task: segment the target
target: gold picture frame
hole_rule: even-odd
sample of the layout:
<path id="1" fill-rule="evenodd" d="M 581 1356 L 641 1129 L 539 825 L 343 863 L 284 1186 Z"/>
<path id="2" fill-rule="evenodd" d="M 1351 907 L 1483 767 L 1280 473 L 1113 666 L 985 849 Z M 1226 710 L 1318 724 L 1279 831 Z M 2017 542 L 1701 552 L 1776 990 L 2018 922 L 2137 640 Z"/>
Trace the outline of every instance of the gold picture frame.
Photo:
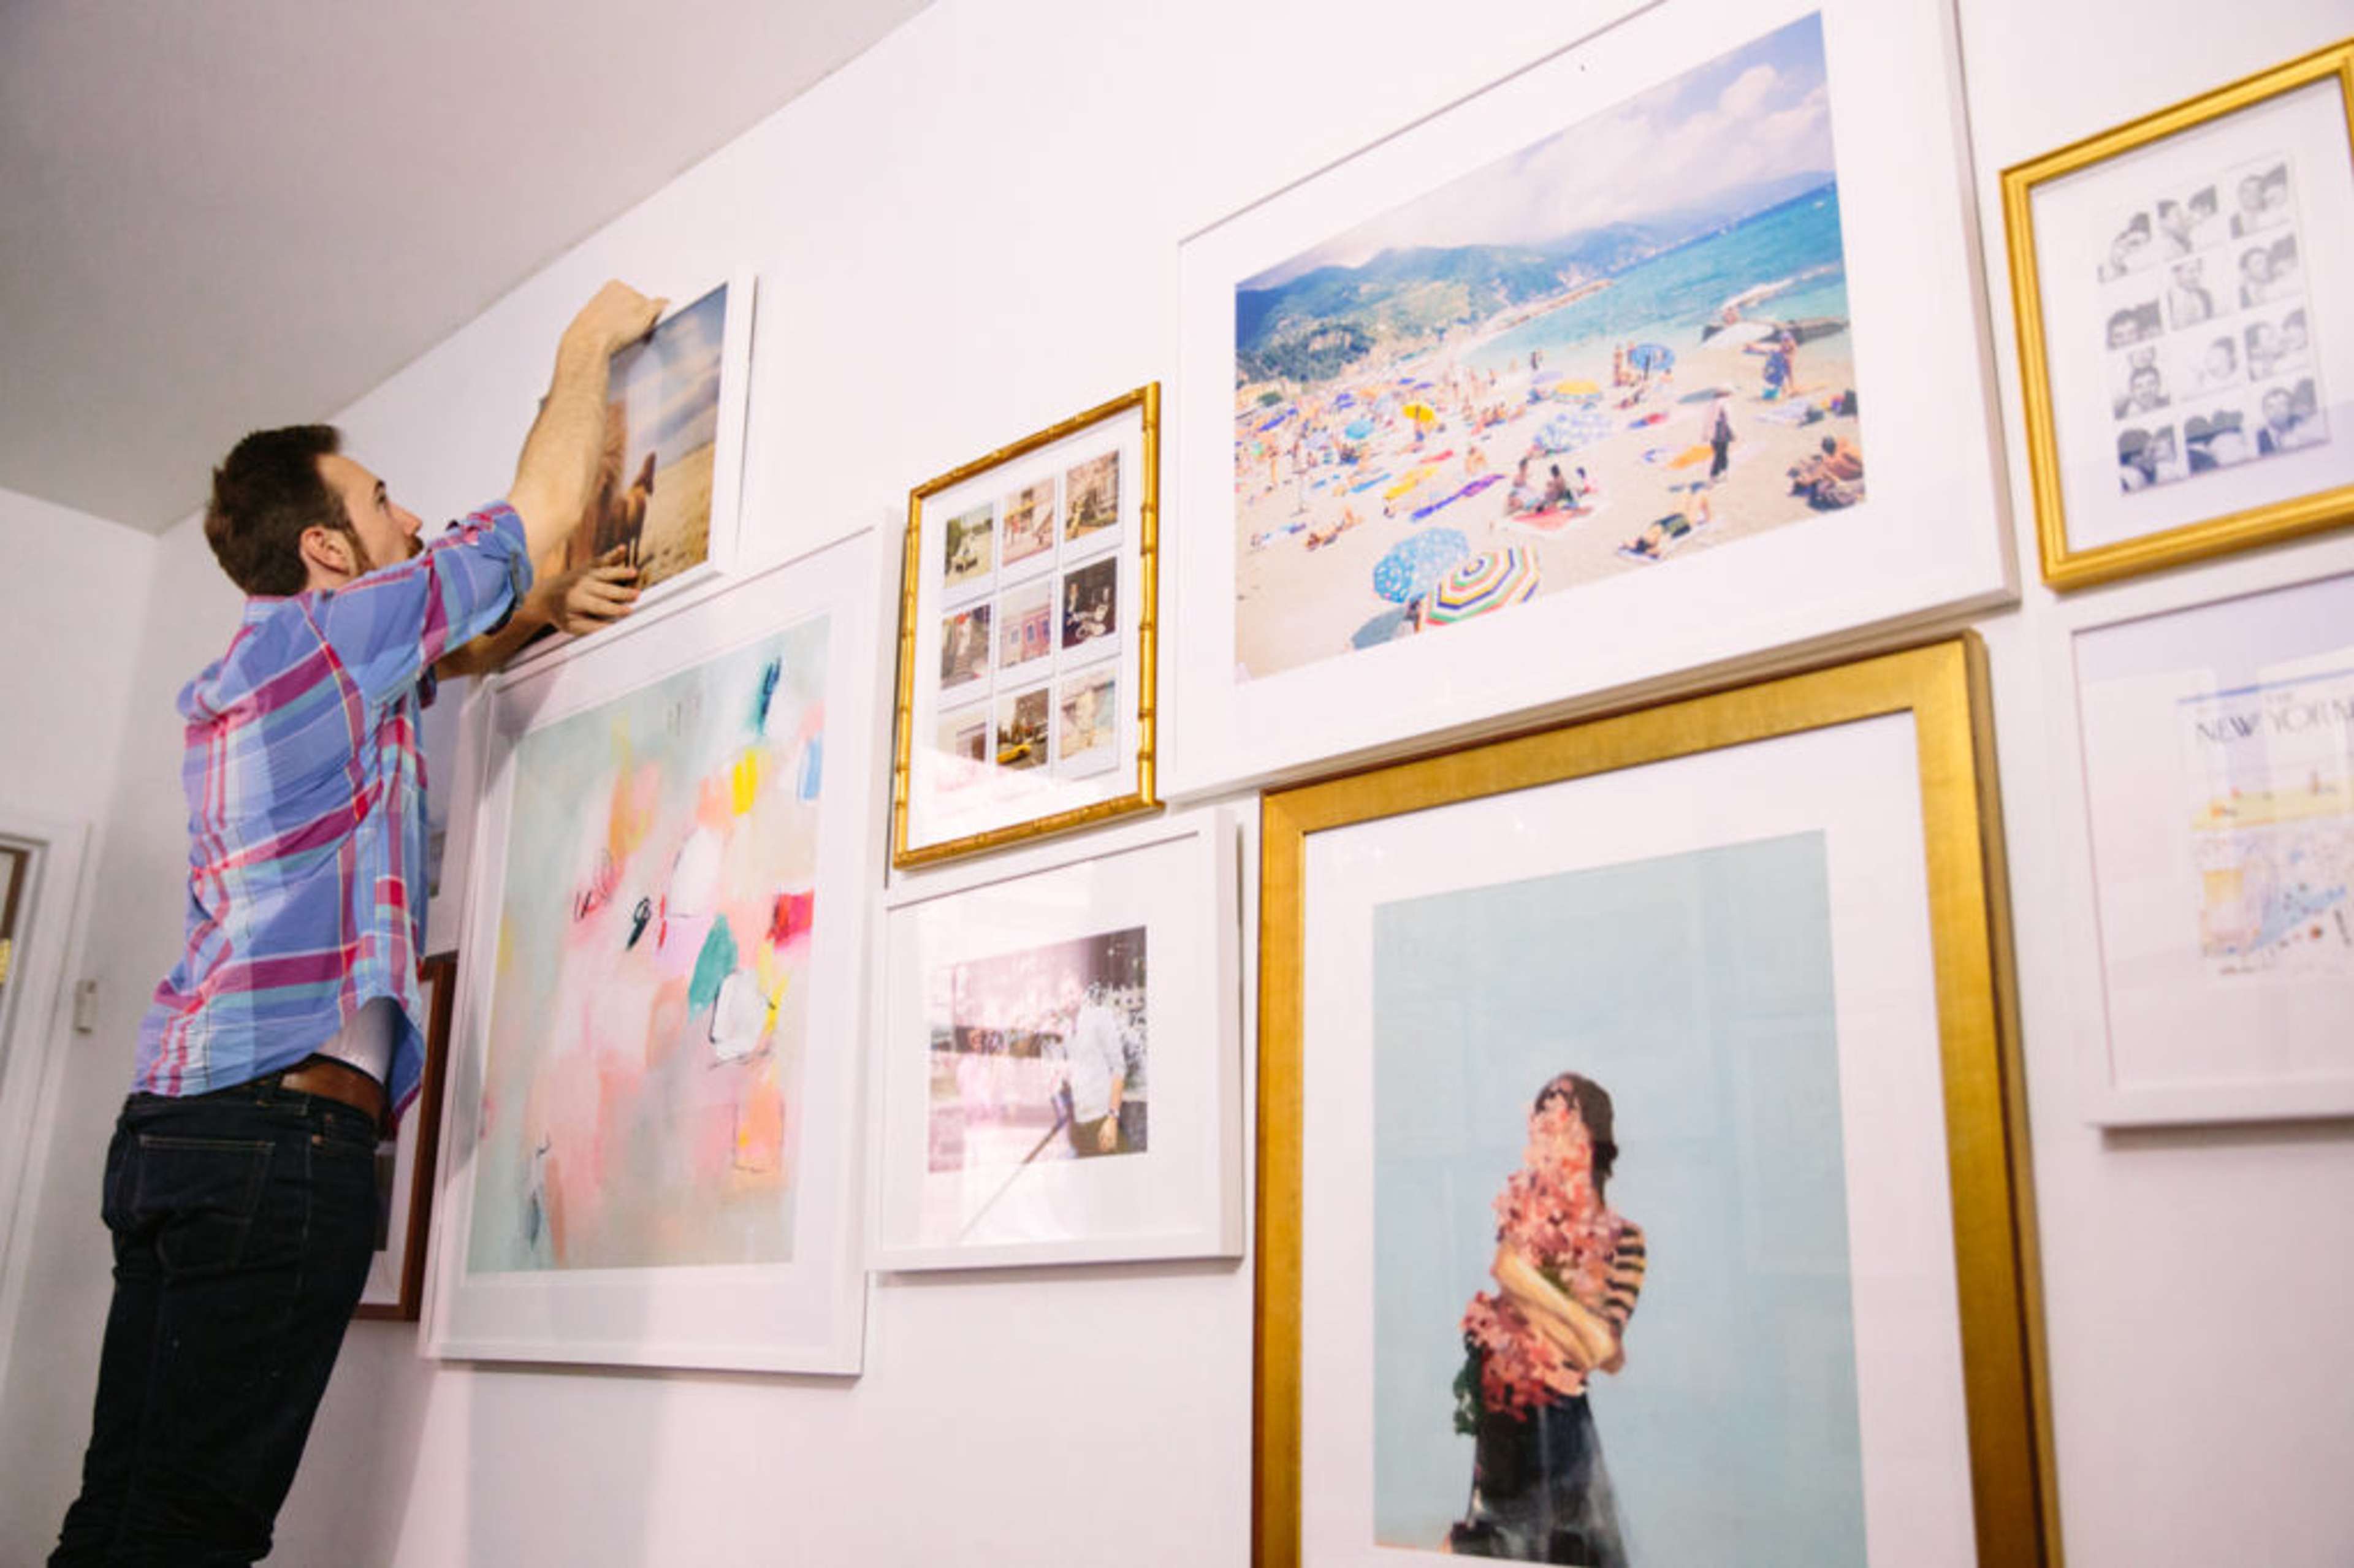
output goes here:
<path id="1" fill-rule="evenodd" d="M 2002 193 L 2040 558 L 2044 581 L 2058 590 L 2077 588 L 2285 540 L 2354 521 L 2354 483 L 2341 484 L 2102 544 L 2072 546 L 2065 512 L 2052 376 L 2052 346 L 2044 317 L 2034 228 L 2034 198 L 2038 188 L 2298 90 L 2335 79 L 2354 129 L 2354 40 L 2340 42 L 2008 168 L 2002 174 Z M 2354 163 L 2354 133 L 2342 150 Z"/>
<path id="2" fill-rule="evenodd" d="M 1273 791 L 1262 802 L 1253 1539 L 1256 1568 L 1297 1568 L 1302 1558 L 1303 998 L 1310 839 L 1325 832 L 1889 715 L 1910 714 L 1915 736 L 1955 1260 L 1977 1561 L 2010 1565 L 2057 1564 L 2060 1550 L 2030 1164 L 1984 650 L 1975 635 Z"/>
<path id="3" fill-rule="evenodd" d="M 921 866 L 1158 810 L 1154 781 L 1157 705 L 1161 387 L 1156 382 L 1142 386 L 926 482 L 911 490 L 903 551 L 894 728 L 891 849 L 894 868 Z M 1121 717 L 1132 716 L 1132 746 L 1108 766 L 1127 787 L 1039 812 L 936 837 L 919 835 L 912 823 L 919 789 L 914 731 L 925 715 L 939 713 L 920 701 L 918 660 L 925 616 L 940 609 L 926 593 L 928 561 L 925 552 L 927 506 L 1002 470 L 1011 474 L 1026 461 L 1132 418 L 1138 420 L 1132 558 L 1124 541 L 1074 566 L 1062 556 L 1076 525 L 1065 513 L 1048 529 L 1055 536 L 1047 564 L 1029 570 L 1020 588 L 1069 584 L 1081 569 L 1133 558 L 1132 603 L 1120 607 L 1119 641 L 1133 637 L 1132 661 L 1124 646 L 1085 669 L 1132 671 L 1133 702 L 1119 705 Z M 1055 725 L 1063 705 L 1058 680 L 1071 630 L 1055 630 L 1054 599 L 1045 597 L 1049 667 L 1034 692 L 1051 692 L 1045 722 Z M 981 714 L 984 768 L 1002 767 L 1004 748 L 990 745 L 1003 719 Z M 993 711 L 1002 699 L 993 686 L 1003 665 L 984 648 L 982 662 L 990 667 L 979 705 Z M 1004 609 L 984 590 L 971 604 Z M 1001 505 L 990 526 L 1011 528 Z M 1001 569 L 992 558 L 980 569 L 991 575 Z M 1001 635 L 1008 616 L 996 614 Z M 1065 760 L 1055 743 L 1055 767 Z"/>

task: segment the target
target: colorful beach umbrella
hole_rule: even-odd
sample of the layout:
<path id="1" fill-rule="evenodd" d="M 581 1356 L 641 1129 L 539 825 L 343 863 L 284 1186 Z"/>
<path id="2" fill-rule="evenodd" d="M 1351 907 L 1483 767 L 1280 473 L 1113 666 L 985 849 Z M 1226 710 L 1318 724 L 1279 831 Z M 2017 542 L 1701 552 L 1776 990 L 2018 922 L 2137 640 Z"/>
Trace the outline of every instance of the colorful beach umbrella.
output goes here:
<path id="1" fill-rule="evenodd" d="M 1516 547 L 1479 554 L 1451 567 L 1437 582 L 1425 609 L 1425 619 L 1437 624 L 1454 623 L 1523 602 L 1534 595 L 1539 586 L 1539 572 L 1533 555 Z"/>
<path id="2" fill-rule="evenodd" d="M 1361 418 L 1349 423 L 1344 429 L 1343 437 L 1351 440 L 1363 440 L 1374 432 L 1375 428 L 1372 420 Z"/>
<path id="3" fill-rule="evenodd" d="M 1534 438 L 1535 443 L 1545 452 L 1556 455 L 1564 454 L 1595 443 L 1615 433 L 1610 416 L 1598 409 L 1586 408 L 1555 415 L 1539 429 Z"/>
<path id="4" fill-rule="evenodd" d="M 1676 358 L 1673 352 L 1665 345 L 1655 342 L 1636 344 L 1628 353 L 1626 363 L 1636 371 L 1663 372 L 1672 368 Z"/>
<path id="5" fill-rule="evenodd" d="M 1453 528 L 1432 528 L 1405 539 L 1384 555 L 1373 569 L 1372 582 L 1374 591 L 1384 599 L 1401 605 L 1424 596 L 1452 567 L 1472 554 L 1466 535 Z"/>
<path id="6" fill-rule="evenodd" d="M 1417 400 L 1405 405 L 1401 410 L 1405 416 L 1420 423 L 1435 422 L 1439 417 L 1437 411 L 1425 402 Z"/>

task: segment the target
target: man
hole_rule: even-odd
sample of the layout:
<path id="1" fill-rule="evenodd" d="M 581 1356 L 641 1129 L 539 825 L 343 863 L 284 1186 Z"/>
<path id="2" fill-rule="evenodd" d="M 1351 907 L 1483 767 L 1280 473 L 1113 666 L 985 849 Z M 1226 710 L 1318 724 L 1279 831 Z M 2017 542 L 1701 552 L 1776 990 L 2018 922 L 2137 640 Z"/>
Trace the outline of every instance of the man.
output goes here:
<path id="1" fill-rule="evenodd" d="M 1120 1021 L 1106 1001 L 1101 984 L 1090 984 L 1064 1040 L 1071 1101 L 1069 1138 L 1074 1152 L 1082 1158 L 1126 1152 L 1120 1138 L 1119 1119 L 1127 1069 Z"/>
<path id="2" fill-rule="evenodd" d="M 2285 387 L 2275 387 L 2265 391 L 2261 407 L 2265 421 L 2256 433 L 2260 455 L 2272 455 L 2311 445 L 2322 439 L 2314 422 L 2297 412 L 2293 394 Z"/>
<path id="3" fill-rule="evenodd" d="M 547 620 L 581 630 L 628 609 L 627 567 L 608 564 L 548 585 L 516 615 L 538 564 L 559 559 L 594 491 L 610 355 L 648 332 L 660 304 L 610 282 L 565 331 L 551 387 L 507 496 L 423 549 L 418 523 L 323 426 L 249 435 L 216 471 L 205 531 L 221 566 L 249 597 L 228 651 L 182 692 L 191 839 L 186 946 L 143 1023 L 135 1079 L 108 1153 L 102 1210 L 113 1240 L 115 1277 L 80 1495 L 67 1513 L 51 1564 L 247 1564 L 264 1554 L 369 1264 L 376 1220 L 374 1151 L 384 1119 L 417 1092 L 424 1054 L 415 964 L 424 928 L 425 784 L 418 745 L 420 687 L 432 671 L 493 668 Z"/>

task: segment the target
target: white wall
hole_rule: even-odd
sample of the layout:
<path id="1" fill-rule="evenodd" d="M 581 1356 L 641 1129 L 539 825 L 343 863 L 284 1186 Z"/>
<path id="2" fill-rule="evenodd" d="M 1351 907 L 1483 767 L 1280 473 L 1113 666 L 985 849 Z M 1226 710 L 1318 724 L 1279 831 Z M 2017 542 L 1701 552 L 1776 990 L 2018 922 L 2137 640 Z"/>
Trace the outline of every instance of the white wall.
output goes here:
<path id="1" fill-rule="evenodd" d="M 1133 384 L 1172 373 L 1176 241 L 1185 233 L 1575 36 L 1575 10 L 1553 0 L 1360 0 L 1345 7 L 1211 0 L 1182 7 L 1108 6 L 1081 0 L 942 0 L 883 44 L 564 259 L 345 414 L 355 449 L 427 516 L 450 514 L 501 489 L 565 315 L 606 274 L 681 291 L 748 260 L 762 275 L 746 495 L 754 554 L 780 555 L 899 516 L 909 484 Z M 874 1291 L 868 1372 L 856 1382 L 444 1368 L 416 1361 L 408 1328 L 356 1325 L 282 1524 L 281 1561 L 297 1563 L 1099 1563 L 1239 1564 L 1248 1560 L 1251 1292 L 1248 1267 L 1204 1265 L 886 1282 Z M 2022 610 L 1989 621 L 2013 860 L 2066 1546 L 2077 1568 L 2225 1560 L 2319 1566 L 2353 1561 L 2354 1348 L 2339 1327 L 2354 1288 L 2354 1143 L 2344 1126 L 2103 1137 L 2082 1125 L 2062 986 L 2043 643 L 2075 609 L 2031 588 Z M 142 993 L 173 957 L 180 809 L 168 785 L 177 741 L 154 708 L 227 635 L 231 604 L 187 524 L 165 537 L 101 890 L 110 1006 L 60 1120 L 12 1381 L 0 1394 L 0 1563 L 31 1562 L 70 1491 L 106 1286 L 95 1179 Z M 1992 216 L 2000 165 L 2325 41 L 2345 23 L 2337 0 L 2284 0 L 2216 21 L 2191 0 L 1967 0 L 1965 31 L 1983 212 Z M 2341 537 L 2226 567 L 2254 579 L 2354 565 L 2354 542 Z M 1996 302 L 2011 451 L 2020 451 L 2008 307 Z M 2017 523 L 2030 560 L 2031 513 L 2014 457 Z M 1987 244 L 1995 293 L 2003 294 L 1999 218 Z"/>
<path id="2" fill-rule="evenodd" d="M 111 784 L 116 749 L 146 608 L 155 540 L 127 527 L 18 493 L 0 489 L 0 805 L 24 812 L 95 823 Z"/>

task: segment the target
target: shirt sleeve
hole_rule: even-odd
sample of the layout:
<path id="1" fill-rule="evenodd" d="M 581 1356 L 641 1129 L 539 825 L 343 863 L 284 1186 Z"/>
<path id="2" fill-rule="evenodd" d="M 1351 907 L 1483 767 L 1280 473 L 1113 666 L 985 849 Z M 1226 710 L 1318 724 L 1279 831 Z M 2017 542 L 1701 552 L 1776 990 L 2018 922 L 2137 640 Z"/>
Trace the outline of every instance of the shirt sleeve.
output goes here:
<path id="1" fill-rule="evenodd" d="M 532 582 L 533 573 L 521 519 L 502 501 L 476 512 L 406 562 L 369 573 L 323 598 L 315 614 L 322 632 L 336 657 L 372 703 L 382 704 L 405 694 L 446 652 L 503 625 Z"/>

